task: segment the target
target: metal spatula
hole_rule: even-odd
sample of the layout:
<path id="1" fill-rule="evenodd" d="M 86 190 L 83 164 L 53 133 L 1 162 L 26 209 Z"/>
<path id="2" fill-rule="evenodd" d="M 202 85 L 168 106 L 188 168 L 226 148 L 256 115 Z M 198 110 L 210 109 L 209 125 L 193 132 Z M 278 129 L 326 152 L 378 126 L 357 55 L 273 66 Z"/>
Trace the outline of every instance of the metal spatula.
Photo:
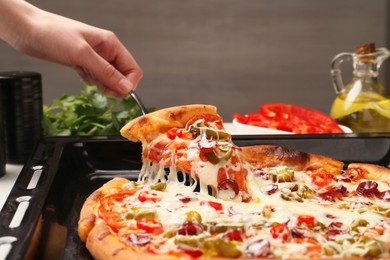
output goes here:
<path id="1" fill-rule="evenodd" d="M 144 115 L 148 113 L 147 109 L 146 108 L 140 99 L 134 91 L 132 92 L 130 93 L 132 94 L 130 94 L 136 102 L 139 107 Z"/>

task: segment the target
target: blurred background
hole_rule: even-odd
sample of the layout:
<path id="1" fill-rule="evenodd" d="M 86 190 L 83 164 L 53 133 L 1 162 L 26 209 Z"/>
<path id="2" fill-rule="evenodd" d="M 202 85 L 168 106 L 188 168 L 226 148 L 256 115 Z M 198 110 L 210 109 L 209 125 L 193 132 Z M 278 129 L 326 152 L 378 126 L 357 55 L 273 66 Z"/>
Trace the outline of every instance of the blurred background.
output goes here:
<path id="1" fill-rule="evenodd" d="M 145 105 L 158 108 L 193 103 L 215 104 L 226 121 L 231 121 L 233 112 L 245 113 L 257 111 L 260 104 L 268 102 L 282 102 L 305 106 L 328 113 L 335 96 L 330 77 L 330 63 L 333 57 L 341 52 L 352 52 L 357 44 L 375 42 L 377 46 L 390 48 L 390 2 L 385 0 L 289 0 L 153 0 L 66 0 L 32 0 L 31 3 L 45 10 L 113 31 L 134 56 L 144 71 L 144 77 L 137 90 Z M 16 52 L 4 42 L 0 42 L 0 71 L 19 70 L 35 71 L 42 74 L 44 103 L 50 105 L 54 99 L 66 94 L 77 94 L 82 88 L 79 77 L 72 69 L 32 58 Z M 381 70 L 381 81 L 390 93 L 390 61 L 386 61 Z M 350 80 L 350 64 L 346 64 L 344 82 Z"/>

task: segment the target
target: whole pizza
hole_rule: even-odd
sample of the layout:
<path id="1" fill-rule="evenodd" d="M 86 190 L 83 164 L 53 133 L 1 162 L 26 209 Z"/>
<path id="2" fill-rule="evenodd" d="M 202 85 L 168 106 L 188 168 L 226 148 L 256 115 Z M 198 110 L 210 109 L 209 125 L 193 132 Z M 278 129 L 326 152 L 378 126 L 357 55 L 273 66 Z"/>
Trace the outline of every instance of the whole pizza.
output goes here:
<path id="1" fill-rule="evenodd" d="M 79 236 L 93 257 L 99 259 L 222 259 L 228 258 L 251 259 L 258 258 L 291 259 L 326 258 L 367 258 L 390 259 L 390 169 L 378 165 L 359 163 L 347 164 L 332 158 L 298 151 L 290 148 L 270 145 L 239 147 L 233 143 L 230 135 L 224 129 L 223 122 L 213 105 L 188 105 L 159 110 L 135 119 L 122 128 L 121 135 L 134 142 L 142 141 L 142 155 L 143 165 L 137 182 L 121 178 L 115 178 L 98 189 L 87 198 L 81 211 L 78 228 Z"/>

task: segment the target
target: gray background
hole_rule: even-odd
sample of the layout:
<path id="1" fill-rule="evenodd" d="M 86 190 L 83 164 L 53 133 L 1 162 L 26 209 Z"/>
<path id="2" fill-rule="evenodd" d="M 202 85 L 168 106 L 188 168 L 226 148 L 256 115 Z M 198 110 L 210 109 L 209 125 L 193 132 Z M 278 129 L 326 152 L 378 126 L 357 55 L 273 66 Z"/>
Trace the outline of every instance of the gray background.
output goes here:
<path id="1" fill-rule="evenodd" d="M 389 3 L 385 0 L 195 0 L 71 0 L 64 1 L 53 0 L 34 0 L 30 2 L 43 9 L 72 18 L 99 27 L 112 30 L 129 49 L 144 70 L 144 76 L 137 91 L 147 106 L 163 107 L 194 103 L 215 104 L 226 121 L 230 121 L 234 112 L 244 113 L 257 111 L 260 104 L 267 102 L 283 102 L 306 106 L 328 113 L 335 94 L 330 79 L 330 61 L 336 54 L 346 51 L 353 51 L 354 46 L 361 43 L 374 42 L 380 47 L 389 47 Z M 82 89 L 78 75 L 69 68 L 35 59 L 18 53 L 3 42 L 0 42 L 0 71 L 17 70 L 26 70 L 39 72 L 43 75 L 44 93 L 44 103 L 51 104 L 52 100 L 66 93 L 75 94 Z M 381 69 L 383 85 L 390 85 L 389 65 Z M 345 81 L 349 80 L 349 66 L 345 66 Z"/>

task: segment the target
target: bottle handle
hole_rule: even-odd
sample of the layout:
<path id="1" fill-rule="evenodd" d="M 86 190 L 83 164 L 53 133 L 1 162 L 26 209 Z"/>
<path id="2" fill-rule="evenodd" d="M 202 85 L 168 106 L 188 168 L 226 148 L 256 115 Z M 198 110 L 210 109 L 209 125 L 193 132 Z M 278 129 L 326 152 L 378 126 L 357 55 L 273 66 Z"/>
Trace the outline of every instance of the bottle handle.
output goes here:
<path id="1" fill-rule="evenodd" d="M 353 55 L 352 53 L 348 53 L 344 52 L 346 53 L 341 53 L 335 56 L 332 61 L 331 64 L 331 75 L 333 86 L 336 92 L 337 93 L 342 92 L 340 91 L 344 88 L 344 84 L 342 79 L 342 75 L 340 67 L 343 61 L 352 61 L 353 59 Z"/>
<path id="2" fill-rule="evenodd" d="M 379 70 L 380 67 L 384 61 L 385 60 L 389 57 L 390 57 L 390 52 L 387 48 L 381 47 L 383 48 L 377 48 L 377 54 L 378 52 L 377 61 L 377 69 Z"/>

